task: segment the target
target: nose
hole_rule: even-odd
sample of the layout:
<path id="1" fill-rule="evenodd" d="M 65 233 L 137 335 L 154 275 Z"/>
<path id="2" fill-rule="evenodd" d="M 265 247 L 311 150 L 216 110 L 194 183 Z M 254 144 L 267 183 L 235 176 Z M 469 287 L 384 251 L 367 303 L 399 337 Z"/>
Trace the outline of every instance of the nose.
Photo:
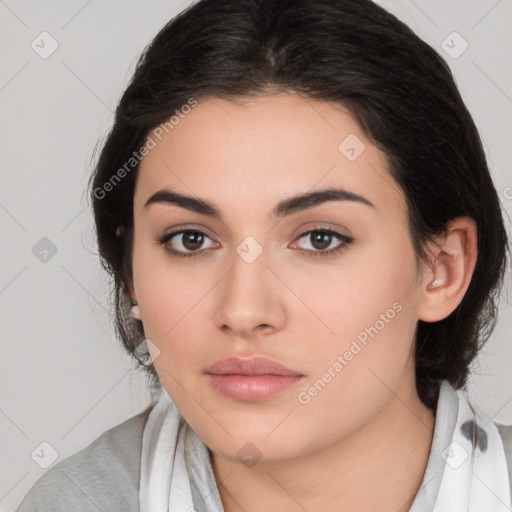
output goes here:
<path id="1" fill-rule="evenodd" d="M 269 334 L 277 330 L 283 329 L 286 321 L 286 312 L 283 300 L 283 285 L 272 271 L 268 267 L 268 263 L 265 251 L 251 263 L 235 252 L 232 267 L 218 287 L 217 306 L 215 317 L 215 322 L 220 329 L 231 334 L 236 337 L 248 338 L 257 334 Z"/>

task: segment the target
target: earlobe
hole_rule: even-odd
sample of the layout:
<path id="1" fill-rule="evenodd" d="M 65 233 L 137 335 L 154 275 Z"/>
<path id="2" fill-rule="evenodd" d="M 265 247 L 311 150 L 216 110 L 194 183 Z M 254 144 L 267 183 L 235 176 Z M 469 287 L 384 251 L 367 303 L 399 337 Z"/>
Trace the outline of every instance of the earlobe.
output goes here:
<path id="1" fill-rule="evenodd" d="M 136 299 L 131 299 L 131 314 L 132 318 L 139 320 L 141 320 L 140 309 L 138 303 Z"/>
<path id="2" fill-rule="evenodd" d="M 137 320 L 141 320 L 140 311 L 140 309 L 137 301 L 135 297 L 135 292 L 134 288 L 133 283 L 131 280 L 128 284 L 128 286 L 131 298 L 130 306 L 131 310 L 130 314 L 132 318 L 136 319 Z"/>
<path id="3" fill-rule="evenodd" d="M 436 239 L 436 244 L 432 249 L 432 265 L 423 281 L 421 299 L 418 312 L 418 319 L 427 322 L 436 322 L 448 317 L 462 301 L 471 281 L 477 258 L 477 230 L 475 221 L 468 217 L 461 217 L 451 221 L 447 226 L 446 234 Z"/>

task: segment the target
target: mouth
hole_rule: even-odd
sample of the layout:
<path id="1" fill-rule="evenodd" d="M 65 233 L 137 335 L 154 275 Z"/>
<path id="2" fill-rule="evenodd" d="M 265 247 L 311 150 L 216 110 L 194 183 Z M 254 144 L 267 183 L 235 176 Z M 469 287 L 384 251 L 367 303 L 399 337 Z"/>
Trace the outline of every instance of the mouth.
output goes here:
<path id="1" fill-rule="evenodd" d="M 232 399 L 252 402 L 266 400 L 294 386 L 306 377 L 299 372 L 292 370 L 277 362 L 264 357 L 257 356 L 249 358 L 231 357 L 218 361 L 206 369 L 205 373 L 210 383 L 215 390 L 223 395 Z"/>

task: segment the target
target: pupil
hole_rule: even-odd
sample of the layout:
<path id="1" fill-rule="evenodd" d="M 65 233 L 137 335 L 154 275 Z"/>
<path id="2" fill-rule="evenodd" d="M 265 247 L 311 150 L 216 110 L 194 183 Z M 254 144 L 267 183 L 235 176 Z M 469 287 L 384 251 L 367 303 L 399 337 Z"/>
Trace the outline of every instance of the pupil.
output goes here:
<path id="1" fill-rule="evenodd" d="M 201 247 L 203 240 L 203 234 L 196 232 L 186 232 L 183 237 L 183 244 L 186 249 L 192 251 L 197 249 Z"/>
<path id="2" fill-rule="evenodd" d="M 313 234 L 312 245 L 317 249 L 323 249 L 327 248 L 330 244 L 332 235 L 325 233 L 317 232 L 319 233 Z"/>

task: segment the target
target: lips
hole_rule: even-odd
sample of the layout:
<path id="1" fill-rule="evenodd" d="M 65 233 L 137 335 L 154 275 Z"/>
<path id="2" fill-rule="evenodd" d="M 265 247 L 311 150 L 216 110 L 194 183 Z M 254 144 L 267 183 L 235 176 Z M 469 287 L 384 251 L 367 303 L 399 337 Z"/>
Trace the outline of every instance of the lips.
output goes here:
<path id="1" fill-rule="evenodd" d="M 261 356 L 254 356 L 250 358 L 232 357 L 220 360 L 204 370 L 209 382 L 214 389 L 224 396 L 238 401 L 253 402 L 268 400 L 274 396 L 297 385 L 305 377 L 301 373 L 288 368 L 277 362 Z"/>
<path id="2" fill-rule="evenodd" d="M 296 376 L 304 375 L 299 372 L 292 370 L 277 362 L 267 358 L 259 356 L 254 356 L 250 358 L 230 357 L 219 360 L 205 370 L 206 374 L 227 375 L 244 375 L 248 376 L 267 375 Z"/>

